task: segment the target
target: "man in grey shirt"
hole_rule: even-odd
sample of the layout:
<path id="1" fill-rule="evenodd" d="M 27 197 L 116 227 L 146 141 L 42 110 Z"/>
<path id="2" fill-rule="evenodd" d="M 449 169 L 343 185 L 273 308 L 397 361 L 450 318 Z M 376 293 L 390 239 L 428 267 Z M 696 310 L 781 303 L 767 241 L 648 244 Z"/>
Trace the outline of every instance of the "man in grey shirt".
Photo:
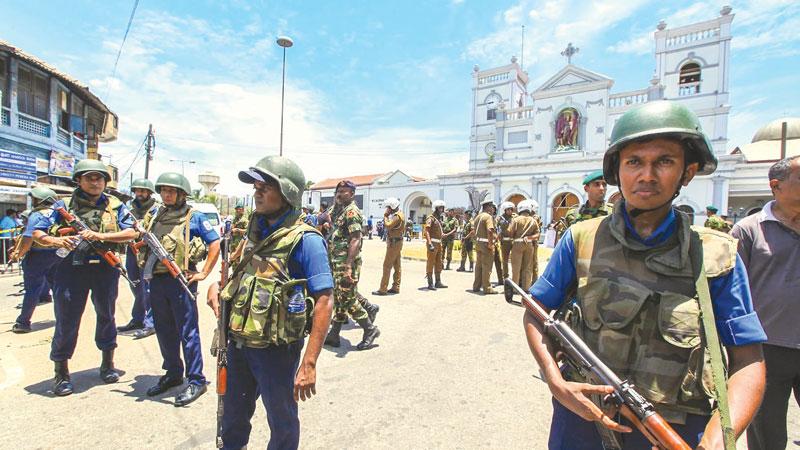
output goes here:
<path id="1" fill-rule="evenodd" d="M 800 155 L 778 161 L 769 169 L 769 183 L 775 199 L 767 203 L 760 212 L 747 217 L 734 225 L 731 234 L 739 240 L 738 251 L 747 269 L 755 309 L 769 340 L 762 346 L 767 370 L 766 391 L 759 411 L 751 423 L 747 435 L 748 446 L 752 450 L 784 449 L 787 444 L 787 428 L 786 421 L 789 399 L 792 392 L 800 405 L 800 293 L 800 204 Z"/>

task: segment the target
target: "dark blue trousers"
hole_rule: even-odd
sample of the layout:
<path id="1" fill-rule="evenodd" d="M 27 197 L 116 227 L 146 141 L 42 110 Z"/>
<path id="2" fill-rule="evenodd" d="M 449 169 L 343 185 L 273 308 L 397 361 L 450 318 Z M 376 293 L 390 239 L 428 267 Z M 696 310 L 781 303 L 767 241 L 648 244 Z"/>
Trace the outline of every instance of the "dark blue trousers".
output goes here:
<path id="1" fill-rule="evenodd" d="M 125 266 L 131 280 L 138 280 L 139 284 L 135 287 L 131 287 L 134 298 L 131 314 L 131 319 L 136 322 L 143 323 L 145 327 L 149 328 L 153 327 L 153 315 L 150 303 L 149 294 L 149 285 L 142 278 L 143 274 L 136 262 L 137 260 L 129 246 L 126 252 Z"/>
<path id="2" fill-rule="evenodd" d="M 115 304 L 118 293 L 119 271 L 102 261 L 75 266 L 72 263 L 72 253 L 58 263 L 54 281 L 54 308 L 56 321 L 50 357 L 54 361 L 70 360 L 74 352 L 77 341 L 80 322 L 90 292 L 97 318 L 95 340 L 98 349 L 105 350 L 116 348 Z"/>
<path id="3" fill-rule="evenodd" d="M 182 347 L 185 363 L 185 374 L 190 384 L 202 385 L 207 383 L 203 372 L 203 363 L 199 329 L 197 304 L 184 292 L 179 283 L 168 274 L 154 276 L 150 283 L 150 298 L 156 334 L 163 360 L 162 367 L 170 377 L 178 378 L 184 375 L 184 364 L 179 355 Z M 196 293 L 197 286 L 194 282 L 190 287 Z"/>
<path id="4" fill-rule="evenodd" d="M 299 364 L 303 344 L 302 340 L 291 344 L 260 349 L 244 347 L 238 349 L 232 342 L 228 347 L 228 382 L 224 405 L 222 436 L 225 449 L 240 449 L 248 444 L 251 427 L 251 419 L 255 410 L 257 400 L 260 395 L 267 413 L 267 419 L 270 430 L 270 439 L 267 450 L 298 449 L 300 430 L 297 404 L 293 396 L 295 375 Z"/>
<path id="5" fill-rule="evenodd" d="M 602 450 L 602 441 L 594 422 L 588 422 L 572 412 L 562 405 L 556 400 L 552 398 L 553 412 L 548 446 L 549 450 Z M 691 448 L 695 448 L 701 439 L 706 425 L 710 417 L 690 414 L 685 425 L 670 424 Z M 650 450 L 652 446 L 642 433 L 626 420 L 622 418 L 621 424 L 634 428 L 632 433 L 622 433 L 622 445 L 624 450 Z"/>
<path id="6" fill-rule="evenodd" d="M 33 313 L 40 299 L 47 296 L 50 286 L 47 279 L 52 270 L 60 260 L 56 255 L 54 250 L 31 250 L 25 257 L 21 264 L 23 271 L 23 279 L 25 291 L 21 312 L 16 321 L 19 324 L 30 326 Z"/>

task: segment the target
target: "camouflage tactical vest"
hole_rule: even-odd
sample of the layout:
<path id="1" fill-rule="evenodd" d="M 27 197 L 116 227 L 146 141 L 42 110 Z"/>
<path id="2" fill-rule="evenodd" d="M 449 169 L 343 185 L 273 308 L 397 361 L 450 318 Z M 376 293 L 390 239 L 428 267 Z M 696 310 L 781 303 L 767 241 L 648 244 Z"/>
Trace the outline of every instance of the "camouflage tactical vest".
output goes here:
<path id="1" fill-rule="evenodd" d="M 291 214 L 285 221 L 283 225 L 266 238 L 262 240 L 259 222 L 255 217 L 250 221 L 243 261 L 247 265 L 240 267 L 222 291 L 220 297 L 222 301 L 232 301 L 229 333 L 233 338 L 242 342 L 249 347 L 260 348 L 291 343 L 303 339 L 310 329 L 314 305 L 313 299 L 307 292 L 305 279 L 291 279 L 288 266 L 290 255 L 305 233 L 321 233 L 299 219 L 299 214 Z M 245 262 L 246 256 L 254 252 L 252 258 Z"/>
<path id="2" fill-rule="evenodd" d="M 171 255 L 182 271 L 194 270 L 196 264 L 204 259 L 207 254 L 207 247 L 200 237 L 191 238 L 189 234 L 190 219 L 194 211 L 187 203 L 181 207 L 175 208 L 163 206 L 154 212 L 148 212 L 143 223 L 145 229 L 153 233 L 167 252 Z M 138 254 L 137 261 L 140 267 L 144 267 L 151 253 L 148 247 L 144 245 L 143 250 Z M 158 260 L 153 269 L 153 274 L 163 274 L 168 273 L 168 269 Z"/>
<path id="3" fill-rule="evenodd" d="M 735 265 L 736 239 L 706 229 L 690 227 L 688 216 L 676 211 L 677 230 L 666 242 L 650 248 L 628 236 L 619 205 L 611 216 L 580 222 L 571 228 L 575 247 L 577 279 L 577 302 L 583 320 L 572 320 L 571 325 L 604 362 L 621 378 L 630 380 L 647 399 L 654 403 L 659 411 L 668 421 L 683 423 L 686 413 L 709 415 L 714 394 L 709 351 L 703 344 L 700 310 L 689 253 L 689 242 L 702 243 L 702 254 L 708 277 L 716 277 L 730 272 Z"/>

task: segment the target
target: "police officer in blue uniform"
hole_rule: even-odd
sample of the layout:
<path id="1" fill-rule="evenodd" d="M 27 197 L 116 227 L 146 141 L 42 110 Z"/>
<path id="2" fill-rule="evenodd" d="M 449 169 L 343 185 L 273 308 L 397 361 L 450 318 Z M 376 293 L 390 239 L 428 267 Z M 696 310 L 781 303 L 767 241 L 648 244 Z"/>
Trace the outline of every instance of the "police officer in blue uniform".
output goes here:
<path id="1" fill-rule="evenodd" d="M 166 372 L 155 385 L 146 392 L 148 396 L 160 395 L 171 388 L 182 385 L 184 371 L 189 385 L 176 397 L 174 405 L 178 407 L 190 404 L 207 391 L 207 383 L 204 374 L 196 301 L 189 296 L 161 263 L 157 262 L 154 267 L 152 279 L 149 284 L 151 306 L 153 310 L 155 330 L 163 360 L 163 368 Z M 220 252 L 220 237 L 202 212 L 193 210 L 186 201 L 191 192 L 191 184 L 182 174 L 166 172 L 158 177 L 154 187 L 161 197 L 164 204 L 153 214 L 148 214 L 143 221 L 144 228 L 155 234 L 187 277 L 190 289 L 196 293 L 197 283 L 207 277 L 216 263 Z M 140 266 L 146 264 L 150 251 L 144 247 L 139 260 Z M 201 271 L 197 271 L 197 265 L 204 257 L 207 248 L 207 256 Z M 185 363 L 180 358 L 181 346 Z M 142 274 L 146 279 L 149 274 Z"/>
<path id="2" fill-rule="evenodd" d="M 25 292 L 22 305 L 22 309 L 12 328 L 13 333 L 27 333 L 31 331 L 31 319 L 37 304 L 48 295 L 50 287 L 48 276 L 59 259 L 56 255 L 55 248 L 48 248 L 34 242 L 32 236 L 34 230 L 33 225 L 43 219 L 43 216 L 49 218 L 53 211 L 50 206 L 58 200 L 55 192 L 48 188 L 40 186 L 32 189 L 29 195 L 32 199 L 33 209 L 28 218 L 27 225 L 22 235 L 22 240 L 20 246 L 16 251 L 15 257 L 21 259 Z"/>
<path id="3" fill-rule="evenodd" d="M 155 333 L 153 322 L 153 315 L 149 299 L 149 290 L 146 282 L 142 278 L 142 274 L 137 263 L 137 257 L 130 244 L 126 250 L 125 266 L 131 279 L 140 281 L 136 286 L 130 286 L 134 297 L 130 323 L 117 328 L 117 332 L 126 332 L 136 330 L 134 339 L 139 339 L 150 336 Z M 134 180 L 131 185 L 134 196 L 130 208 L 131 212 L 136 220 L 143 220 L 148 213 L 155 213 L 161 204 L 154 198 L 155 189 L 152 181 L 143 178 Z"/>
<path id="4" fill-rule="evenodd" d="M 118 291 L 119 271 L 92 253 L 79 254 L 74 251 L 81 240 L 97 241 L 106 248 L 132 240 L 137 234 L 133 227 L 128 209 L 118 199 L 103 192 L 112 175 L 101 161 L 85 159 L 77 163 L 72 178 L 78 185 L 70 198 L 55 203 L 53 210 L 64 207 L 72 214 L 86 223 L 91 228 L 76 235 L 62 236 L 57 230 L 67 228 L 63 217 L 56 210 L 48 217 L 43 215 L 32 225 L 34 241 L 44 246 L 62 248 L 70 251 L 58 264 L 54 280 L 54 306 L 56 323 L 51 348 L 50 359 L 55 363 L 55 383 L 53 391 L 56 396 L 65 396 L 74 392 L 68 368 L 68 361 L 73 355 L 76 346 L 80 321 L 90 292 L 97 317 L 95 341 L 102 354 L 100 377 L 105 383 L 116 383 L 120 378 L 114 367 L 113 360 L 117 334 L 114 319 L 115 307 Z"/>
<path id="5" fill-rule="evenodd" d="M 211 285 L 208 292 L 208 304 L 218 316 L 220 299 L 235 306 L 231 309 L 227 361 L 227 392 L 225 396 L 221 438 L 225 449 L 247 448 L 251 427 L 251 421 L 259 395 L 266 409 L 271 438 L 266 449 L 295 449 L 299 446 L 300 430 L 297 400 L 306 400 L 316 393 L 316 364 L 331 319 L 333 304 L 331 297 L 334 284 L 324 239 L 318 231 L 302 221 L 300 208 L 305 179 L 302 169 L 289 159 L 277 156 L 262 158 L 254 167 L 239 173 L 239 180 L 254 186 L 255 210 L 248 229 L 246 246 L 240 264 L 221 293 L 216 283 Z M 253 292 L 235 288 L 255 278 Z M 305 353 L 301 355 L 309 324 L 310 334 Z M 268 327 L 258 326 L 262 319 L 274 325 Z"/>

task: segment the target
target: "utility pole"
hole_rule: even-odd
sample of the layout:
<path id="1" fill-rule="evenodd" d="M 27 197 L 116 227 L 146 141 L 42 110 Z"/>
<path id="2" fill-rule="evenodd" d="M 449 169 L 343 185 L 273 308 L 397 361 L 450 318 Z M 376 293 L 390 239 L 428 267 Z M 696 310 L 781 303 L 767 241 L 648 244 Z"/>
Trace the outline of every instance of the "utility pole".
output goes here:
<path id="1" fill-rule="evenodd" d="M 147 179 L 149 178 L 149 165 L 153 158 L 153 154 L 155 149 L 155 140 L 153 132 L 153 127 L 150 123 L 149 127 L 145 145 L 146 154 L 144 178 Z"/>

